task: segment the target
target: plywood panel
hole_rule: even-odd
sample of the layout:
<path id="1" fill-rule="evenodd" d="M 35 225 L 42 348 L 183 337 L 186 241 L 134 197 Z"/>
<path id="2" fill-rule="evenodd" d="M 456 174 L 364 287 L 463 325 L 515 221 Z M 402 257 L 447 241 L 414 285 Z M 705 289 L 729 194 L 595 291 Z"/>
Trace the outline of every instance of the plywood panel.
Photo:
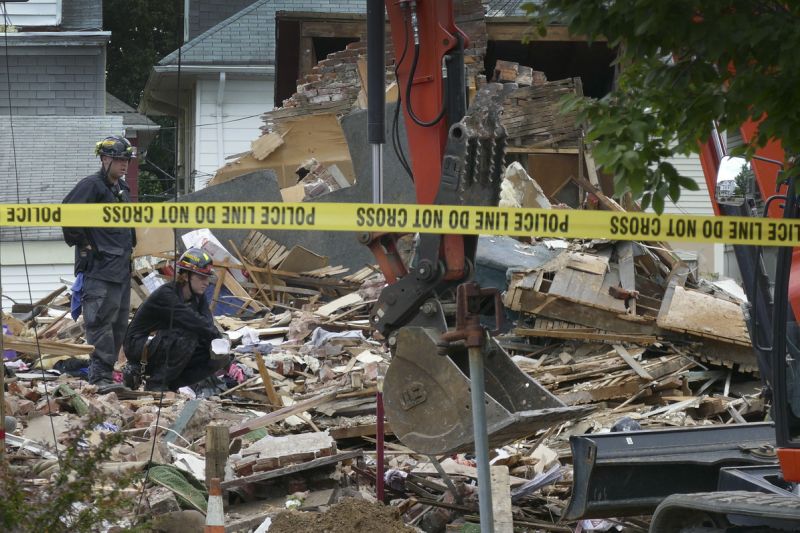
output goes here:
<path id="1" fill-rule="evenodd" d="M 750 340 L 742 311 L 739 305 L 696 291 L 686 289 L 676 285 L 668 310 L 660 314 L 657 320 L 658 326 L 670 330 L 689 333 L 702 337 L 717 339 L 744 345 L 750 345 Z"/>
<path id="2" fill-rule="evenodd" d="M 300 164 L 312 157 L 325 165 L 336 164 L 350 182 L 355 181 L 347 144 L 337 118 L 334 114 L 302 116 L 281 122 L 277 127 L 283 136 L 284 144 L 276 149 L 264 161 L 259 161 L 250 155 L 228 164 L 217 172 L 211 184 L 217 184 L 254 170 L 263 169 L 272 169 L 277 173 L 280 188 L 295 185 L 297 178 L 294 172 Z"/>

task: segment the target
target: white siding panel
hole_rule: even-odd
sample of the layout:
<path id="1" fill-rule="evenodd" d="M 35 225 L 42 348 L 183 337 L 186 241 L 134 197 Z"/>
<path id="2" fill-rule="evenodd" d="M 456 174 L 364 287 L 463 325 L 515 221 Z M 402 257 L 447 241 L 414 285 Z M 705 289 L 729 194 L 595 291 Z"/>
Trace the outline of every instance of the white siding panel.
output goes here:
<path id="1" fill-rule="evenodd" d="M 27 0 L 26 2 L 20 3 L 15 2 L 9 3 L 4 3 L 11 25 L 23 27 L 52 26 L 57 26 L 61 24 L 62 4 L 62 0 Z"/>
<path id="2" fill-rule="evenodd" d="M 219 129 L 217 125 L 220 120 L 217 115 L 218 80 L 199 80 L 197 85 L 195 123 L 195 189 L 201 189 L 213 175 L 215 171 L 225 163 L 227 157 L 244 152 L 249 151 L 251 142 L 261 135 L 260 128 L 263 124 L 260 115 L 272 109 L 273 93 L 273 81 L 233 80 L 229 79 L 225 82 L 221 121 L 223 133 L 222 154 L 219 153 L 218 135 Z"/>
<path id="3" fill-rule="evenodd" d="M 28 281 L 30 277 L 30 286 L 34 301 L 40 299 L 61 286 L 60 278 L 73 279 L 73 263 L 74 251 L 61 241 L 26 241 L 23 249 L 19 242 L 0 242 L 0 257 L 2 264 L 0 271 L 2 278 L 2 308 L 9 310 L 13 302 L 9 298 L 19 303 L 31 303 L 31 298 L 28 289 Z M 24 264 L 26 260 L 28 265 L 27 276 Z"/>
<path id="4" fill-rule="evenodd" d="M 668 199 L 666 203 L 664 212 L 670 214 L 713 215 L 713 211 L 702 168 L 699 157 L 695 154 L 690 156 L 678 156 L 666 160 L 674 165 L 679 174 L 693 179 L 699 185 L 699 191 L 694 191 L 682 190 L 680 198 L 676 205 Z"/>
<path id="5" fill-rule="evenodd" d="M 30 303 L 46 296 L 54 290 L 62 286 L 59 278 L 73 279 L 73 263 L 66 264 L 28 265 L 27 273 L 24 265 L 2 265 L 3 295 L 2 306 L 4 310 L 9 310 L 14 302 L 21 303 Z M 30 280 L 30 295 L 28 289 L 28 280 Z"/>

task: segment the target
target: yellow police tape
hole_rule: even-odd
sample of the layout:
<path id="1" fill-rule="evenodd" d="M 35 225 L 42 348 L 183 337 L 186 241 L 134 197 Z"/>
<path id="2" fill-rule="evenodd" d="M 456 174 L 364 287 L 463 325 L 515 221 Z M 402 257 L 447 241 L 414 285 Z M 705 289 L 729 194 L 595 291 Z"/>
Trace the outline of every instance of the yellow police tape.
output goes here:
<path id="1" fill-rule="evenodd" d="M 800 246 L 800 221 L 762 218 L 646 214 L 642 213 L 576 210 L 385 204 L 281 203 L 238 203 L 95 204 L 0 204 L 0 226 L 123 227 L 210 228 L 280 230 L 469 234 L 654 241 L 716 242 L 734 244 L 781 246 Z"/>

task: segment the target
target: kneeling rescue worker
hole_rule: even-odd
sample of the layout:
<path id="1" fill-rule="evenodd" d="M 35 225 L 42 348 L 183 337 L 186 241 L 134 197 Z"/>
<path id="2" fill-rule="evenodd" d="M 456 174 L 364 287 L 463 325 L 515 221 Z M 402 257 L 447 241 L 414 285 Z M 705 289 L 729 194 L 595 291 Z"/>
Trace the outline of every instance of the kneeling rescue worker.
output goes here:
<path id="1" fill-rule="evenodd" d="M 177 279 L 161 286 L 148 297 L 137 311 L 127 330 L 123 346 L 129 363 L 122 369 L 125 385 L 136 390 L 144 378 L 146 390 L 157 391 L 176 390 L 181 387 L 195 384 L 230 365 L 231 358 L 227 356 L 219 360 L 211 356 L 211 340 L 222 337 L 215 325 L 205 293 L 213 273 L 210 256 L 201 249 L 190 248 L 176 261 Z"/>

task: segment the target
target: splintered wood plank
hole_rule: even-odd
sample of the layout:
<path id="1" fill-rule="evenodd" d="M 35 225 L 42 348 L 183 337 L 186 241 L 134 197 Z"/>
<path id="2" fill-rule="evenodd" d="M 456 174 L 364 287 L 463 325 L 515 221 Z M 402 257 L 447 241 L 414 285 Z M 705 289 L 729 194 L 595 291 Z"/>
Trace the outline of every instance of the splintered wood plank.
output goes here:
<path id="1" fill-rule="evenodd" d="M 643 389 L 640 380 L 636 379 L 612 385 L 594 388 L 589 390 L 571 391 L 557 394 L 558 398 L 569 406 L 588 404 L 601 401 L 626 398 L 639 393 Z"/>
<path id="2" fill-rule="evenodd" d="M 350 306 L 364 302 L 362 296 L 356 292 L 342 296 L 318 308 L 315 312 L 315 314 L 327 317 L 332 315 L 341 309 Z"/>
<path id="3" fill-rule="evenodd" d="M 277 393 L 261 353 L 255 352 L 255 358 L 265 391 L 271 405 L 275 408 L 279 408 L 283 406 L 281 397 Z"/>
<path id="4" fill-rule="evenodd" d="M 657 336 L 629 334 L 620 334 L 587 328 L 551 329 L 527 328 L 516 328 L 513 330 L 515 335 L 534 337 L 589 340 L 595 341 L 616 342 L 628 342 L 646 345 L 652 344 L 658 341 Z"/>
<path id="5" fill-rule="evenodd" d="M 617 344 L 613 346 L 619 356 L 641 377 L 649 381 L 653 381 L 655 379 L 634 359 L 624 346 Z"/>
<path id="6" fill-rule="evenodd" d="M 343 278 L 344 280 L 349 281 L 356 283 L 361 283 L 369 278 L 374 274 L 379 271 L 378 266 L 365 266 L 360 270 L 353 274 Z"/>
<path id="7" fill-rule="evenodd" d="M 494 529 L 495 533 L 513 533 L 514 529 L 513 522 L 509 470 L 507 465 L 497 465 L 490 468 L 491 487 Z"/>
<path id="8" fill-rule="evenodd" d="M 40 352 L 44 354 L 72 356 L 88 355 L 93 352 L 95 346 L 86 344 L 75 344 L 51 340 L 36 339 L 31 337 L 20 337 L 8 335 L 3 335 L 3 346 L 5 350 L 12 350 L 27 354 L 37 354 Z"/>
<path id="9" fill-rule="evenodd" d="M 579 253 L 572 253 L 566 263 L 567 267 L 575 270 L 598 275 L 604 275 L 609 269 L 609 261 L 608 257 Z"/>
<path id="10" fill-rule="evenodd" d="M 564 268 L 556 273 L 548 294 L 567 297 L 574 300 L 622 313 L 627 313 L 624 302 L 609 295 L 607 287 L 618 284 L 618 275 L 614 269 L 603 274 L 589 272 L 572 268 Z M 581 263 L 584 265 L 589 263 Z"/>
<path id="11" fill-rule="evenodd" d="M 245 290 L 233 276 L 227 276 L 221 281 L 234 297 L 242 300 L 244 305 L 251 307 L 253 310 L 258 311 L 262 308 L 262 305 L 250 297 L 249 293 Z"/>
<path id="12" fill-rule="evenodd" d="M 657 320 L 658 326 L 669 330 L 688 333 L 702 337 L 715 339 L 745 346 L 751 345 L 743 313 L 739 305 L 710 295 L 676 286 L 669 302 L 665 302 L 669 307 L 661 312 Z"/>
<path id="13" fill-rule="evenodd" d="M 231 429 L 230 436 L 233 438 L 246 434 L 255 429 L 279 422 L 291 416 L 321 405 L 336 398 L 336 392 L 329 392 L 291 405 L 257 418 L 249 420 Z"/>

